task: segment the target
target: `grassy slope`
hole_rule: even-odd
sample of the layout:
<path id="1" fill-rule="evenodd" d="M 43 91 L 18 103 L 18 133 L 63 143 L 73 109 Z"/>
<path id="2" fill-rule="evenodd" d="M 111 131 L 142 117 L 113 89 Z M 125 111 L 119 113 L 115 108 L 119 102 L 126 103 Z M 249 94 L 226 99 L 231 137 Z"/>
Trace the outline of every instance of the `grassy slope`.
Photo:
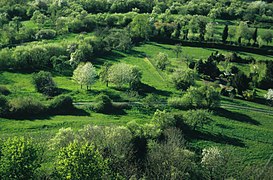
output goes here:
<path id="1" fill-rule="evenodd" d="M 225 111 L 213 115 L 213 123 L 202 130 L 203 134 L 202 138 L 193 139 L 189 142 L 194 146 L 201 148 L 214 145 L 231 147 L 248 163 L 264 163 L 272 152 L 273 147 L 272 142 L 273 138 L 272 121 L 272 116 L 263 113 L 252 111 L 233 109 L 235 108 L 225 108 Z M 141 123 L 148 122 L 152 114 L 145 114 L 135 109 L 127 110 L 127 115 L 105 115 L 91 112 L 91 114 L 78 114 L 67 116 L 56 116 L 30 120 L 14 120 L 0 119 L 0 137 L 4 138 L 15 135 L 31 135 L 41 139 L 45 142 L 61 127 L 72 127 L 75 129 L 81 128 L 86 124 L 110 125 L 124 124 L 131 120 L 135 120 Z M 185 67 L 185 62 L 175 59 L 175 55 L 171 49 L 174 46 L 151 43 L 136 47 L 130 54 L 116 52 L 111 56 L 96 60 L 95 64 L 98 68 L 105 60 L 114 63 L 119 61 L 124 62 L 138 66 L 143 73 L 143 82 L 160 90 L 162 96 L 169 94 L 180 94 L 166 82 L 168 72 L 159 72 L 152 66 L 153 58 L 159 52 L 164 52 L 168 54 L 172 62 L 173 67 L 178 65 Z M 54 78 L 60 88 L 65 89 L 67 93 L 72 95 L 76 101 L 92 101 L 95 95 L 103 91 L 116 100 L 138 100 L 138 96 L 131 95 L 123 91 L 116 90 L 112 87 L 106 89 L 104 84 L 97 82 L 92 88 L 92 92 L 87 92 L 78 88 L 80 87 L 68 77 L 60 76 L 55 76 Z M 0 74 L 0 84 L 5 84 L 15 93 L 11 96 L 29 95 L 45 100 L 40 94 L 36 93 L 31 82 L 31 74 L 25 74 L 4 72 Z M 198 59 L 205 58 L 215 51 L 210 49 L 183 47 L 183 53 Z M 242 106 L 256 107 L 272 111 L 273 109 L 267 106 L 240 100 L 235 100 L 231 101 L 227 98 L 223 98 L 223 102 Z M 255 58 L 263 59 L 263 56 L 255 56 Z M 223 51 L 219 51 L 225 54 L 229 52 Z"/>

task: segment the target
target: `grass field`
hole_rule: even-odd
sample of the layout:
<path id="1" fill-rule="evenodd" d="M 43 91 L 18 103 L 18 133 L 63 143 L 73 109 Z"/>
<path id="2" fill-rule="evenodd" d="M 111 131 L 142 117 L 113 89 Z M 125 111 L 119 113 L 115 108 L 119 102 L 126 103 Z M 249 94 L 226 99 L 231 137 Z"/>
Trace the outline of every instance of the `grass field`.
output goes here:
<path id="1" fill-rule="evenodd" d="M 231 99 L 222 97 L 222 109 L 214 113 L 212 117 L 213 121 L 210 125 L 199 131 L 198 136 L 190 138 L 189 142 L 191 146 L 198 148 L 202 148 L 215 145 L 219 146 L 232 148 L 239 156 L 241 161 L 245 164 L 264 164 L 273 152 L 273 115 L 268 113 L 243 109 L 245 107 L 261 109 L 265 111 L 273 112 L 273 108 L 268 106 L 238 99 Z M 65 116 L 57 116 L 43 117 L 36 119 L 15 120 L 7 119 L 0 119 L 0 137 L 5 138 L 16 135 L 23 135 L 35 137 L 41 141 L 46 142 L 62 127 L 71 127 L 76 130 L 87 124 L 102 125 L 124 125 L 131 120 L 135 120 L 140 123 L 144 123 L 149 122 L 152 117 L 152 113 L 143 112 L 135 107 L 129 110 L 125 110 L 125 113 L 116 115 L 107 115 L 81 110 L 77 113 Z M 153 43 L 148 43 L 134 48 L 130 53 L 114 52 L 107 57 L 96 59 L 93 63 L 99 69 L 102 63 L 106 61 L 113 63 L 122 62 L 134 65 L 139 67 L 143 74 L 142 82 L 157 89 L 153 93 L 166 98 L 173 95 L 181 94 L 168 82 L 170 71 L 159 72 L 153 65 L 154 61 L 153 58 L 160 52 L 167 53 L 172 63 L 172 67 L 186 67 L 186 62 L 175 58 L 175 55 L 172 50 L 173 46 Z M 70 77 L 54 75 L 54 78 L 59 88 L 63 89 L 64 93 L 71 95 L 75 101 L 93 101 L 96 95 L 102 92 L 107 94 L 115 101 L 139 101 L 143 96 L 135 94 L 122 90 L 118 90 L 112 85 L 108 88 L 99 81 L 92 86 L 91 91 L 81 90 L 79 85 L 72 81 Z M 0 85 L 6 85 L 12 92 L 10 98 L 18 96 L 31 96 L 46 102 L 45 97 L 35 91 L 34 87 L 31 82 L 31 74 L 16 73 L 10 72 L 0 72 Z M 188 47 L 183 47 L 183 56 L 190 56 L 195 60 L 202 58 L 206 58 L 217 49 L 208 49 Z M 257 59 L 273 59 L 273 57 L 269 57 L 246 53 L 237 53 L 244 57 L 251 55 Z M 262 97 L 265 91 L 259 90 L 258 94 Z M 224 54 L 231 53 L 227 51 L 217 50 Z M 200 79 L 197 83 L 201 84 Z M 246 68 L 244 64 L 242 67 Z"/>

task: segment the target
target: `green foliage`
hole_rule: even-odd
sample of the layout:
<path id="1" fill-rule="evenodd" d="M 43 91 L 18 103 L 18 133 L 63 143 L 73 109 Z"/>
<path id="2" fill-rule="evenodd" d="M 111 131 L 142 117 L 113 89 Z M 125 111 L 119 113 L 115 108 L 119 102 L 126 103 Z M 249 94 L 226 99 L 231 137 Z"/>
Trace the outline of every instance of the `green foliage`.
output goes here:
<path id="1" fill-rule="evenodd" d="M 46 108 L 41 102 L 30 97 L 17 97 L 19 98 L 15 98 L 9 101 L 9 116 L 15 118 L 24 118 L 29 117 L 40 116 L 44 114 L 46 109 Z"/>
<path id="2" fill-rule="evenodd" d="M 56 31 L 51 29 L 44 29 L 40 30 L 39 32 L 37 32 L 35 36 L 37 40 L 44 39 L 51 39 L 55 38 L 56 34 Z"/>
<path id="3" fill-rule="evenodd" d="M 185 91 L 186 90 L 191 86 L 193 86 L 195 83 L 195 74 L 193 70 L 184 70 L 184 71 L 180 69 L 178 69 L 173 73 L 172 77 L 172 81 L 173 81 L 176 88 L 176 89 Z"/>
<path id="4" fill-rule="evenodd" d="M 210 115 L 211 117 L 211 113 L 207 110 L 200 109 L 196 110 L 190 110 L 185 113 L 184 116 L 186 123 L 191 126 L 194 130 L 198 127 L 202 128 L 205 124 L 209 124 L 211 122 Z"/>
<path id="5" fill-rule="evenodd" d="M 108 169 L 108 164 L 106 160 L 104 160 L 100 153 L 95 149 L 94 145 L 87 143 L 81 144 L 76 142 L 72 142 L 74 143 L 70 143 L 67 147 L 62 148 L 59 152 L 58 158 L 56 164 L 56 169 L 58 176 L 62 179 L 80 179 L 84 180 L 93 179 L 102 179 L 106 178 Z"/>
<path id="6" fill-rule="evenodd" d="M 176 129 L 172 128 L 166 130 L 163 132 L 165 139 L 161 142 L 150 141 L 148 145 L 149 147 L 147 162 L 146 175 L 148 179 L 185 179 L 189 178 L 194 174 L 191 174 L 193 170 L 195 165 L 194 160 L 194 153 L 186 149 L 184 143 L 183 145 L 184 140 L 180 131 Z"/>
<path id="7" fill-rule="evenodd" d="M 10 91 L 7 87 L 0 85 L 0 96 L 1 94 L 6 96 L 12 93 Z"/>
<path id="8" fill-rule="evenodd" d="M 164 109 L 163 111 L 157 110 L 154 114 L 151 122 L 158 126 L 161 130 L 163 130 L 171 127 L 175 127 L 176 125 L 176 121 L 174 117 L 169 113 L 167 113 Z"/>
<path id="9" fill-rule="evenodd" d="M 160 52 L 156 57 L 155 62 L 156 60 L 156 67 L 160 69 L 160 70 L 164 70 L 166 69 L 166 65 L 167 67 L 170 63 L 169 58 L 168 60 L 168 55 L 164 53 L 162 53 Z"/>
<path id="10" fill-rule="evenodd" d="M 232 81 L 233 86 L 236 88 L 237 88 L 238 92 L 238 94 L 242 95 L 242 92 L 248 89 L 249 87 L 250 79 L 241 71 L 239 71 L 238 74 L 235 75 Z"/>
<path id="11" fill-rule="evenodd" d="M 63 128 L 59 129 L 59 130 L 52 139 L 50 139 L 49 143 L 49 147 L 53 150 L 59 150 L 66 147 L 76 139 L 76 136 L 72 129 L 70 127 L 68 128 Z"/>
<path id="12" fill-rule="evenodd" d="M 73 110 L 74 110 L 73 100 L 70 96 L 60 95 L 62 96 L 58 96 L 53 99 L 50 104 L 48 110 L 49 108 L 49 112 L 53 114 L 67 114 Z"/>
<path id="13" fill-rule="evenodd" d="M 136 67 L 123 63 L 119 63 L 112 65 L 109 70 L 109 82 L 111 82 L 118 86 L 120 88 L 123 86 L 121 85 L 129 84 L 130 88 L 132 86 L 134 82 L 140 82 L 141 76 L 141 72 Z"/>
<path id="14" fill-rule="evenodd" d="M 81 89 L 83 84 L 87 86 L 87 90 L 91 85 L 95 83 L 97 74 L 95 68 L 92 64 L 93 63 L 88 62 L 84 64 L 84 63 L 79 64 L 77 68 L 74 70 L 72 79 L 74 79 L 77 83 L 81 85 Z"/>
<path id="15" fill-rule="evenodd" d="M 56 83 L 54 81 L 50 72 L 40 71 L 40 72 L 33 74 L 33 83 L 35 87 L 35 89 L 39 92 L 49 96 L 53 96 L 57 94 L 58 93 L 58 89 Z"/>
<path id="16" fill-rule="evenodd" d="M 10 138 L 4 142 L 4 143 L 1 149 L 0 170 L 0 175 L 1 179 L 33 179 L 35 178 L 35 174 L 37 170 L 41 165 L 41 161 L 40 151 L 37 146 L 31 140 L 21 137 L 13 137 L 15 138 Z"/>
<path id="17" fill-rule="evenodd" d="M 109 70 L 111 65 L 109 64 L 111 63 L 105 62 L 101 68 L 99 74 L 100 80 L 105 83 L 106 83 L 107 88 L 108 87 L 109 81 Z"/>
<path id="18" fill-rule="evenodd" d="M 192 99 L 189 95 L 185 95 L 181 97 L 172 97 L 168 99 L 168 105 L 171 107 L 178 109 L 185 110 L 191 108 L 193 106 L 192 103 Z"/>
<path id="19" fill-rule="evenodd" d="M 0 94 L 0 117 L 5 117 L 7 114 L 9 109 L 8 102 L 8 101 L 5 96 L 4 96 Z"/>
<path id="20" fill-rule="evenodd" d="M 113 111 L 113 106 L 112 101 L 107 95 L 101 94 L 97 96 L 95 100 L 95 105 L 94 103 L 93 108 L 96 112 L 105 113 L 109 113 Z"/>

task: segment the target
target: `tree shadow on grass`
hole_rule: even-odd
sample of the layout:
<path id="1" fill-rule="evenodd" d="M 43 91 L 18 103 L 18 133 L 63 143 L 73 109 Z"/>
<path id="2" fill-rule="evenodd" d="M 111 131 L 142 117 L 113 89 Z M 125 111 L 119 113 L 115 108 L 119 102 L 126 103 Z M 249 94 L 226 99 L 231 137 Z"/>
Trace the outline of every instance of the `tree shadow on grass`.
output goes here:
<path id="1" fill-rule="evenodd" d="M 222 108 L 218 108 L 215 112 L 216 112 L 216 115 L 218 115 L 222 117 L 226 117 L 225 118 L 237 121 L 246 123 L 254 125 L 261 125 L 261 123 L 253 119 L 249 116 L 238 112 L 233 112 Z"/>
<path id="2" fill-rule="evenodd" d="M 231 137 L 221 134 L 215 134 L 208 132 L 203 132 L 196 130 L 190 129 L 192 128 L 185 124 L 183 124 L 180 128 L 184 134 L 185 138 L 186 139 L 190 141 L 191 140 L 202 140 L 211 141 L 216 143 L 227 144 L 240 147 L 245 147 L 245 144 L 239 139 Z"/>
<path id="3" fill-rule="evenodd" d="M 74 108 L 73 109 L 61 112 L 56 112 L 54 113 L 50 112 L 46 112 L 42 114 L 32 115 L 15 115 L 17 116 L 12 115 L 4 118 L 8 119 L 17 120 L 19 121 L 26 120 L 34 121 L 35 120 L 49 120 L 54 116 L 61 115 L 66 116 L 64 115 L 71 116 L 90 116 L 90 113 L 89 113 L 82 109 Z"/>
<path id="4" fill-rule="evenodd" d="M 96 58 L 92 60 L 92 63 L 96 65 L 102 65 L 107 61 L 114 62 L 118 62 L 119 60 L 120 59 L 126 57 L 120 53 L 113 51 L 106 54 L 102 54 L 104 55 L 99 56 Z"/>
<path id="5" fill-rule="evenodd" d="M 146 53 L 140 51 L 134 50 L 130 50 L 130 51 L 125 54 L 127 54 L 131 56 L 139 58 L 143 58 L 147 57 Z"/>
<path id="6" fill-rule="evenodd" d="M 146 95 L 150 93 L 157 94 L 155 95 L 168 96 L 168 98 L 171 94 L 171 92 L 160 90 L 156 89 L 156 88 L 144 83 L 141 83 L 139 88 L 138 89 L 138 93 L 141 95 Z"/>

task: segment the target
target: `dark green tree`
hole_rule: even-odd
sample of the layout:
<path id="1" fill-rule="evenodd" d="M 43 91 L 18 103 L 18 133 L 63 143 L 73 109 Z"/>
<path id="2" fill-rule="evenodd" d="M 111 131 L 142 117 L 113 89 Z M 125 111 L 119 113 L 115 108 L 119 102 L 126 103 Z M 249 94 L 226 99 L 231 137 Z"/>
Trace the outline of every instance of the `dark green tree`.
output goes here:
<path id="1" fill-rule="evenodd" d="M 255 28 L 255 30 L 253 34 L 252 38 L 254 42 L 255 45 L 257 42 L 258 32 L 258 28 Z"/>
<path id="2" fill-rule="evenodd" d="M 228 25 L 225 25 L 225 27 L 223 31 L 222 38 L 223 43 L 226 43 L 226 41 L 228 37 Z"/>

